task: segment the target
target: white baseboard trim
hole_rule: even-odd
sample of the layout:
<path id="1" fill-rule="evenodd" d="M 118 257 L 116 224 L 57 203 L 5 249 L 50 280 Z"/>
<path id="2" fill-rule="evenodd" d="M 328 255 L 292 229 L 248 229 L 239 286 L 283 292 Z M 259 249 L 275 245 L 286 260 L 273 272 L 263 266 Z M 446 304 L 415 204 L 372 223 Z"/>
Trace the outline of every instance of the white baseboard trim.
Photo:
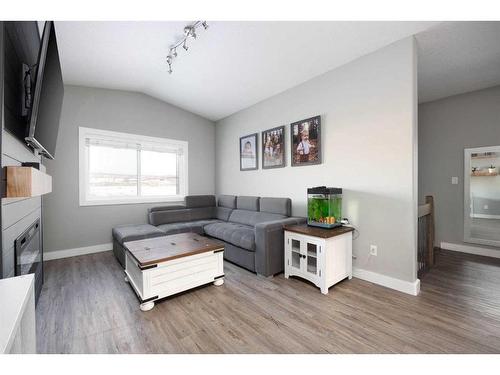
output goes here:
<path id="1" fill-rule="evenodd" d="M 468 245 L 443 242 L 440 242 L 440 248 L 442 249 L 471 254 L 484 256 L 496 258 L 500 258 L 500 250 L 497 250 L 480 247 Z"/>
<path id="2" fill-rule="evenodd" d="M 353 276 L 357 278 L 377 284 L 389 288 L 408 294 L 416 296 L 420 293 L 420 280 L 418 279 L 414 282 L 410 282 L 398 279 L 377 273 L 370 271 L 358 268 L 353 268 Z"/>
<path id="3" fill-rule="evenodd" d="M 102 252 L 112 250 L 114 244 L 110 243 L 96 245 L 90 246 L 70 249 L 51 251 L 44 252 L 44 260 L 51 260 L 72 257 L 77 256 L 94 253 Z"/>

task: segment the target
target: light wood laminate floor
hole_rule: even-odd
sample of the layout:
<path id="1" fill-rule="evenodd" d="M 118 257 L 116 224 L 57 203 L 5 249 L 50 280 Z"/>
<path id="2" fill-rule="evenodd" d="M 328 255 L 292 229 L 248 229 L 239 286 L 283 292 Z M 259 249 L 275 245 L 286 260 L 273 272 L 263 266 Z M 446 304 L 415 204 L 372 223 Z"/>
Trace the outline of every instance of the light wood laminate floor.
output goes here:
<path id="1" fill-rule="evenodd" d="M 37 344 L 39 353 L 500 353 L 500 260 L 443 251 L 438 253 L 437 266 L 423 277 L 420 296 L 414 297 L 354 278 L 331 287 L 329 295 L 323 296 L 316 287 L 297 279 L 285 280 L 282 274 L 272 278 L 263 278 L 229 263 L 225 263 L 225 284 L 220 287 L 210 285 L 166 299 L 149 312 L 140 312 L 136 297 L 123 278 L 123 272 L 111 252 L 107 252 L 46 262 L 46 279 L 37 309 Z"/>

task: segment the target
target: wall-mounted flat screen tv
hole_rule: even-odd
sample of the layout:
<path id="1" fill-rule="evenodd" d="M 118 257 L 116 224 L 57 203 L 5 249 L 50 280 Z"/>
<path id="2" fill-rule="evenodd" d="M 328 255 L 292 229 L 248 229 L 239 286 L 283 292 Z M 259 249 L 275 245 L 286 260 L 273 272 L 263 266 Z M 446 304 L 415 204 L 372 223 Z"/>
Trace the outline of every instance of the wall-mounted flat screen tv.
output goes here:
<path id="1" fill-rule="evenodd" d="M 54 159 L 64 90 L 60 62 L 54 25 L 51 20 L 45 23 L 39 54 L 36 72 L 35 89 L 29 123 L 28 135 L 25 140 L 47 158 Z"/>

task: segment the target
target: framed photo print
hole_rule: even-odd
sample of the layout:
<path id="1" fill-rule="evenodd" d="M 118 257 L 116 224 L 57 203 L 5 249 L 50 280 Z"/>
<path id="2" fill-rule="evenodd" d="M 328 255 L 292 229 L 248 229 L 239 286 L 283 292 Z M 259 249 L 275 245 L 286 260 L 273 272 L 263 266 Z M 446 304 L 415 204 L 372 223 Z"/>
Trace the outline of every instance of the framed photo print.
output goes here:
<path id="1" fill-rule="evenodd" d="M 240 170 L 243 171 L 250 170 L 254 170 L 258 169 L 258 163 L 257 165 L 258 155 L 258 148 L 257 144 L 258 140 L 258 134 L 254 133 L 240 138 Z"/>
<path id="2" fill-rule="evenodd" d="M 273 128 L 262 132 L 262 168 L 265 169 L 278 168 L 285 167 L 285 152 L 284 148 L 285 136 L 285 129 L 284 125 L 279 127 Z"/>
<path id="3" fill-rule="evenodd" d="M 320 140 L 321 120 L 319 115 L 311 118 L 292 123 L 290 128 L 291 140 L 291 165 L 294 166 L 321 164 L 321 144 Z"/>

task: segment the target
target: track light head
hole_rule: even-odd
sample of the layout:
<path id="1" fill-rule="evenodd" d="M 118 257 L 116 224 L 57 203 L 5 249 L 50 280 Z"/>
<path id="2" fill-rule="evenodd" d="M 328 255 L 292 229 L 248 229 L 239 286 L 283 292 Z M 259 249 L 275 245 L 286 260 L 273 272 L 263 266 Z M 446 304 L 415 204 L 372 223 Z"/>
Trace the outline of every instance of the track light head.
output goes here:
<path id="1" fill-rule="evenodd" d="M 195 28 L 192 26 L 186 26 L 184 29 L 184 33 L 185 37 L 193 37 L 191 38 L 196 39 L 197 35 L 196 36 Z"/>
<path id="2" fill-rule="evenodd" d="M 201 23 L 205 30 L 208 29 L 209 26 L 208 25 L 206 21 L 204 21 Z"/>
<path id="3" fill-rule="evenodd" d="M 182 46 L 185 51 L 188 51 L 189 47 L 187 45 L 187 39 L 185 39 L 183 43 L 183 46 Z"/>
<path id="4" fill-rule="evenodd" d="M 175 58 L 178 55 L 175 47 L 174 47 L 170 49 L 170 55 Z"/>
<path id="5" fill-rule="evenodd" d="M 166 61 L 168 65 L 169 69 L 168 68 L 168 73 L 171 74 L 172 72 L 172 66 L 173 56 L 169 54 L 166 58 Z"/>

